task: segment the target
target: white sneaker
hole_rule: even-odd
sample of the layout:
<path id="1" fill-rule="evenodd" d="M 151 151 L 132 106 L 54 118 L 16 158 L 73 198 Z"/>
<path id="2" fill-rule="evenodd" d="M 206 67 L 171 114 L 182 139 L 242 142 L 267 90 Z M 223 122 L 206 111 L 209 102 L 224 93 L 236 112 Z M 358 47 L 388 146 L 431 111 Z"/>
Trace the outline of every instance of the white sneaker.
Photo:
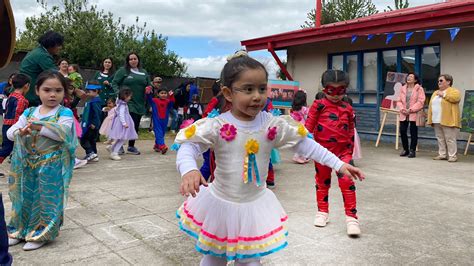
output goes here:
<path id="1" fill-rule="evenodd" d="M 318 211 L 315 217 L 314 221 L 314 225 L 318 227 L 325 227 L 326 225 L 329 221 L 329 214 L 324 212 L 320 212 Z"/>
<path id="2" fill-rule="evenodd" d="M 8 239 L 8 244 L 9 246 L 13 246 L 18 244 L 22 241 L 21 239 L 9 238 Z"/>
<path id="3" fill-rule="evenodd" d="M 87 155 L 84 159 L 88 161 L 90 161 L 97 162 L 98 160 L 98 155 L 94 153 L 91 153 Z"/>
<path id="4" fill-rule="evenodd" d="M 113 160 L 121 160 L 121 157 L 117 154 L 119 153 L 111 153 L 110 155 L 110 159 Z"/>
<path id="5" fill-rule="evenodd" d="M 76 158 L 75 159 L 75 164 L 73 169 L 78 169 L 86 165 L 87 164 L 87 160 L 83 160 Z"/>
<path id="6" fill-rule="evenodd" d="M 40 248 L 46 244 L 46 241 L 42 241 L 44 242 L 28 242 L 23 246 L 23 250 L 26 251 L 30 251 L 35 250 Z"/>
<path id="7" fill-rule="evenodd" d="M 346 216 L 347 234 L 350 236 L 358 236 L 361 234 L 360 225 L 358 220 L 352 217 Z"/>

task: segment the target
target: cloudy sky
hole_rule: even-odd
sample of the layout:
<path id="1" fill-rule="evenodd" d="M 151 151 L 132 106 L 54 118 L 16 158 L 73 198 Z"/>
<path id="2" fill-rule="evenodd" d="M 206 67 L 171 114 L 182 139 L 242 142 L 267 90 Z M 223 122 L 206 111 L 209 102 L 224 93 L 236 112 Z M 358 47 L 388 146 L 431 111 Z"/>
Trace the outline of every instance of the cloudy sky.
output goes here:
<path id="1" fill-rule="evenodd" d="M 168 45 L 170 50 L 175 51 L 188 65 L 188 73 L 193 76 L 217 77 L 228 55 L 241 48 L 240 41 L 247 39 L 269 35 L 299 29 L 299 25 L 304 23 L 307 12 L 316 5 L 314 0 L 133 0 L 89 0 L 90 4 L 95 4 L 100 8 L 111 12 L 117 17 L 121 17 L 123 22 L 127 24 L 133 24 L 138 15 L 141 22 L 147 21 L 147 29 L 153 29 L 169 38 Z M 24 29 L 24 22 L 26 17 L 39 14 L 44 11 L 34 0 L 12 0 L 12 5 L 18 30 Z M 273 74 L 277 68 L 270 54 L 266 51 L 252 52 L 253 56 L 264 62 Z M 409 0 L 411 6 L 415 6 L 440 2 L 440 0 Z M 379 10 L 383 10 L 388 5 L 393 5 L 393 1 L 372 0 Z M 47 0 L 50 6 L 56 4 L 60 0 Z M 285 52 L 279 52 L 280 58 L 286 58 Z"/>

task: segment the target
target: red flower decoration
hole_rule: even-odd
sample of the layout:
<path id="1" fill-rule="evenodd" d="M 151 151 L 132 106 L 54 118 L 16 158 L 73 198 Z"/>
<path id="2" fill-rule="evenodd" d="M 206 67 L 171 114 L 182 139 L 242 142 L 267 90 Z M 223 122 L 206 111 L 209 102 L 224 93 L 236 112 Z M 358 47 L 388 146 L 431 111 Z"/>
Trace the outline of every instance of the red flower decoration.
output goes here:
<path id="1" fill-rule="evenodd" d="M 234 140 L 237 134 L 237 128 L 231 124 L 225 124 L 221 127 L 220 131 L 220 135 L 223 139 L 227 141 L 231 141 Z"/>
<path id="2" fill-rule="evenodd" d="M 273 141 L 275 138 L 277 134 L 277 127 L 270 127 L 272 128 L 268 128 L 267 137 L 270 141 Z"/>

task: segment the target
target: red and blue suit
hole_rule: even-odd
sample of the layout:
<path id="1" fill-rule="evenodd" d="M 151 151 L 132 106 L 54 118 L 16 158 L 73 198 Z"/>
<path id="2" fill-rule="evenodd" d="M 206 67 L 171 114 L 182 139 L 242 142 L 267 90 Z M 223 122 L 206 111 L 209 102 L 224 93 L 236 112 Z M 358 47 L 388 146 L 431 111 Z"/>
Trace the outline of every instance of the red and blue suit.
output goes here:
<path id="1" fill-rule="evenodd" d="M 305 125 L 309 132 L 313 133 L 315 141 L 333 153 L 346 163 L 352 163 L 352 155 L 354 144 L 354 113 L 352 107 L 348 103 L 341 101 L 335 103 L 325 98 L 321 99 L 315 100 L 310 109 Z M 328 199 L 328 195 L 331 184 L 331 175 L 332 169 L 319 163 L 315 163 L 316 198 L 319 212 L 329 213 Z M 338 182 L 342 193 L 346 215 L 357 219 L 356 198 L 356 188 L 352 179 L 345 175 L 337 174 Z"/>
<path id="2" fill-rule="evenodd" d="M 6 137 L 8 129 L 17 122 L 19 118 L 28 107 L 29 103 L 28 100 L 20 93 L 14 92 L 9 95 L 6 104 L 6 108 L 5 108 L 3 124 L 2 129 L 2 134 L 3 138 L 2 141 L 2 146 L 0 150 L 0 163 L 2 163 L 6 157 L 10 155 L 13 149 L 14 142 L 10 140 Z"/>
<path id="3" fill-rule="evenodd" d="M 155 145 L 154 149 L 157 151 L 162 151 L 162 154 L 166 152 L 168 148 L 165 144 L 165 135 L 169 119 L 170 111 L 174 104 L 175 100 L 174 95 L 170 95 L 169 98 L 165 99 L 157 98 L 153 98 L 151 94 L 147 94 L 148 101 L 152 108 L 152 117 L 153 129 L 155 137 Z"/>

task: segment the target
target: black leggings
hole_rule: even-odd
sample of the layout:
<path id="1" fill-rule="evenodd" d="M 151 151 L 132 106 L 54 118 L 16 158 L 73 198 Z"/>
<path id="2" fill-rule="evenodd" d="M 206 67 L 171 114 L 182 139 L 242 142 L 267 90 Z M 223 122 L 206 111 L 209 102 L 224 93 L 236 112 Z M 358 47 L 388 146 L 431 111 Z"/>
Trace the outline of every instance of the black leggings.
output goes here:
<path id="1" fill-rule="evenodd" d="M 134 123 L 134 127 L 137 134 L 138 136 L 140 122 L 141 120 L 142 115 L 140 114 L 134 113 L 130 113 L 132 119 Z M 128 145 L 130 147 L 134 147 L 135 145 L 135 140 L 129 140 Z"/>
<path id="2" fill-rule="evenodd" d="M 417 146 L 418 136 L 418 128 L 415 121 L 408 121 L 408 117 L 407 120 L 403 121 L 400 122 L 400 132 L 402 141 L 403 149 L 406 151 L 410 150 L 415 151 Z M 408 137 L 407 133 L 408 125 L 410 125 L 410 134 L 411 138 L 410 149 L 408 149 Z"/>

